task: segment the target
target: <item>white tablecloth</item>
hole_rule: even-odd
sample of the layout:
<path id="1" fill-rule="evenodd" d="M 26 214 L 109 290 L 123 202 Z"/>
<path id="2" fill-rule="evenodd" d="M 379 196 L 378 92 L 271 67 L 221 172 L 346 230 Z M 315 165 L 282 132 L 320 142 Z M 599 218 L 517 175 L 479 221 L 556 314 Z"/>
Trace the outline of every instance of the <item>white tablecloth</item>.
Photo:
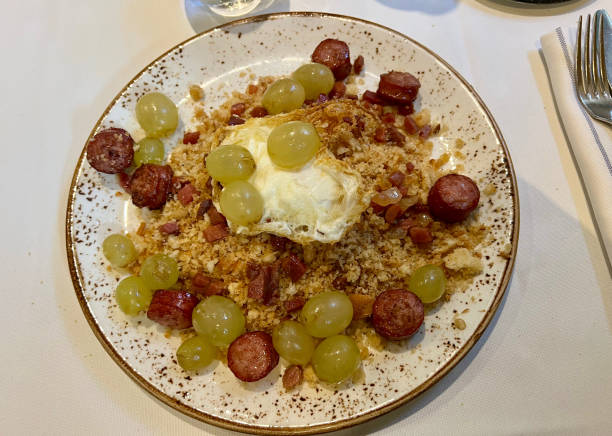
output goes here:
<path id="1" fill-rule="evenodd" d="M 515 269 L 506 297 L 484 336 L 464 360 L 437 385 L 411 403 L 383 417 L 346 432 L 389 434 L 609 434 L 612 430 L 612 283 L 577 173 L 558 118 L 538 46 L 539 36 L 559 26 L 572 26 L 579 14 L 612 7 L 611 0 L 572 1 L 560 7 L 536 8 L 506 1 L 474 0 L 277 0 L 268 11 L 314 10 L 346 14 L 378 22 L 412 36 L 441 55 L 472 83 L 491 109 L 507 140 L 518 177 L 521 207 L 521 233 Z M 67 266 L 64 244 L 64 224 L 67 193 L 74 165 L 92 126 L 117 91 L 146 64 L 170 47 L 194 34 L 181 0 L 152 1 L 148 0 L 60 1 L 29 0 L 5 2 L 0 20 L 2 52 L 2 104 L 0 108 L 4 134 L 0 192 L 5 204 L 1 216 L 0 263 L 2 267 L 0 316 L 3 350 L 0 360 L 0 434 L 19 434 L 224 434 L 231 433 L 186 417 L 152 398 L 129 379 L 103 350 L 86 323 L 74 293 Z"/>

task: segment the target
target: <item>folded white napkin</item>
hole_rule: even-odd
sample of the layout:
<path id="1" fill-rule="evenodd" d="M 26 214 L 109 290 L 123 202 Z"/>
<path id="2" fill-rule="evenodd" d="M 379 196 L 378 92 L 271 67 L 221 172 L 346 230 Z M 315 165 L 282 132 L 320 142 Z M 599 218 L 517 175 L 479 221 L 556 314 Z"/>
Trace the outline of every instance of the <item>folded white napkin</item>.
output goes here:
<path id="1" fill-rule="evenodd" d="M 593 119 L 585 111 L 577 97 L 574 83 L 575 30 L 557 28 L 555 32 L 546 35 L 541 38 L 541 44 L 560 118 L 581 174 L 594 215 L 609 261 L 612 262 L 612 126 Z"/>

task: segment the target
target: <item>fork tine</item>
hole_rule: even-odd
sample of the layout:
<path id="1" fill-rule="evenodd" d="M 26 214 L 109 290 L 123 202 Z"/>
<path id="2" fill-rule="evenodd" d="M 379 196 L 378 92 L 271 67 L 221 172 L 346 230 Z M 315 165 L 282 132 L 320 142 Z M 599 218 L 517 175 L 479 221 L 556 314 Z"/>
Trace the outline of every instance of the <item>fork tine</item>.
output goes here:
<path id="1" fill-rule="evenodd" d="M 585 93 L 584 81 L 584 77 L 583 62 L 584 62 L 582 49 L 582 16 L 579 17 L 578 26 L 577 36 L 576 53 L 575 65 L 576 75 L 576 87 L 580 95 Z"/>
<path id="2" fill-rule="evenodd" d="M 596 26 L 598 65 L 597 76 L 596 80 L 597 84 L 597 89 L 600 94 L 609 95 L 609 86 L 607 82 L 607 76 L 604 43 L 604 30 L 602 14 L 598 11 L 595 16 L 596 22 Z"/>
<path id="3" fill-rule="evenodd" d="M 587 76 L 585 81 L 587 93 L 591 93 L 595 92 L 595 78 L 596 74 L 595 61 L 595 39 L 593 35 L 595 31 L 592 29 L 591 18 L 591 14 L 587 14 L 587 22 L 585 30 L 585 46 L 586 58 L 587 62 L 585 68 L 587 72 Z"/>
<path id="4" fill-rule="evenodd" d="M 599 94 L 602 90 L 601 82 L 600 80 L 599 57 L 599 18 L 596 13 L 593 17 L 593 22 L 591 31 L 592 37 L 592 50 L 593 56 L 591 60 L 592 64 L 593 74 L 593 81 L 594 93 Z"/>

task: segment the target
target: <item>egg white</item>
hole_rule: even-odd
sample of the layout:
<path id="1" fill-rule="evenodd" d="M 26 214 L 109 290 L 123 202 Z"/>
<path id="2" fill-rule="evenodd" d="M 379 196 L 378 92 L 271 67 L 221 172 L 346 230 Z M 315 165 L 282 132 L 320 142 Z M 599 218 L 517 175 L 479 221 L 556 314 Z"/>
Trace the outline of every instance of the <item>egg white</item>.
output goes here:
<path id="1" fill-rule="evenodd" d="M 266 232 L 285 237 L 302 244 L 314 241 L 330 243 L 340 240 L 350 226 L 359 220 L 361 213 L 368 207 L 369 197 L 363 192 L 363 180 L 360 174 L 350 168 L 344 162 L 339 160 L 323 145 L 314 158 L 299 170 L 292 171 L 279 168 L 271 161 L 267 151 L 267 138 L 274 127 L 289 120 L 284 116 L 256 118 L 250 119 L 244 124 L 227 128 L 227 134 L 219 146 L 235 144 L 245 147 L 252 154 L 257 167 L 248 181 L 258 190 L 264 201 L 264 210 L 262 218 L 259 222 L 248 226 L 240 226 L 229 222 L 230 227 L 235 233 L 251 235 Z"/>

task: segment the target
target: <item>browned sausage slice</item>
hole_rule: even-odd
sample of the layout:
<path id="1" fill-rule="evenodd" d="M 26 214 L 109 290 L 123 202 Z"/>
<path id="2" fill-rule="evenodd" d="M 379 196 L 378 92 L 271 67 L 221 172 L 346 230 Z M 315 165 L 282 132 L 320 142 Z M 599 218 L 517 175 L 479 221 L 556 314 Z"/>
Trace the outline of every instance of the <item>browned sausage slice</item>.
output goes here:
<path id="1" fill-rule="evenodd" d="M 479 189 L 473 180 L 466 176 L 455 174 L 448 174 L 438 179 L 431 188 L 428 195 L 428 206 L 433 216 L 439 220 L 451 223 L 464 220 L 477 206 L 479 201 L 480 195 Z"/>
<path id="2" fill-rule="evenodd" d="M 184 329 L 192 326 L 192 311 L 199 301 L 197 297 L 187 292 L 182 291 L 162 290 L 157 290 L 154 295 L 147 313 L 148 318 L 170 328 L 177 329 Z"/>
<path id="3" fill-rule="evenodd" d="M 173 172 L 170 166 L 163 166 L 152 164 L 142 164 L 134 173 L 130 181 L 130 191 L 132 195 L 132 203 L 138 207 L 147 207 L 150 209 L 159 209 L 164 205 L 171 190 Z"/>
<path id="4" fill-rule="evenodd" d="M 259 331 L 245 333 L 232 342 L 227 352 L 228 365 L 230 369 L 236 377 L 245 382 L 253 382 L 261 379 L 271 372 L 278 363 L 280 357 L 273 346 L 272 337 L 267 333 Z"/>
<path id="5" fill-rule="evenodd" d="M 87 146 L 87 159 L 91 166 L 97 170 L 104 173 L 113 174 L 119 173 L 129 167 L 133 161 L 134 149 L 133 151 L 134 141 L 128 132 L 123 129 L 117 128 L 110 128 L 101 131 L 94 136 Z"/>
<path id="6" fill-rule="evenodd" d="M 410 73 L 394 71 L 388 72 L 390 73 L 381 74 L 377 93 L 379 97 L 388 102 L 395 104 L 406 105 L 414 101 L 421 85 L 418 79 Z"/>
<path id="7" fill-rule="evenodd" d="M 313 62 L 323 64 L 330 68 L 336 80 L 344 80 L 350 73 L 352 68 L 350 60 L 350 54 L 348 45 L 344 42 L 336 39 L 325 39 L 317 46 L 312 54 L 311 58 Z"/>
<path id="8" fill-rule="evenodd" d="M 421 301 L 414 293 L 400 289 L 395 289 L 383 292 L 375 300 L 372 310 L 372 322 L 377 333 L 388 339 L 395 340 L 407 338 L 414 334 L 418 330 L 424 319 L 424 307 Z"/>

